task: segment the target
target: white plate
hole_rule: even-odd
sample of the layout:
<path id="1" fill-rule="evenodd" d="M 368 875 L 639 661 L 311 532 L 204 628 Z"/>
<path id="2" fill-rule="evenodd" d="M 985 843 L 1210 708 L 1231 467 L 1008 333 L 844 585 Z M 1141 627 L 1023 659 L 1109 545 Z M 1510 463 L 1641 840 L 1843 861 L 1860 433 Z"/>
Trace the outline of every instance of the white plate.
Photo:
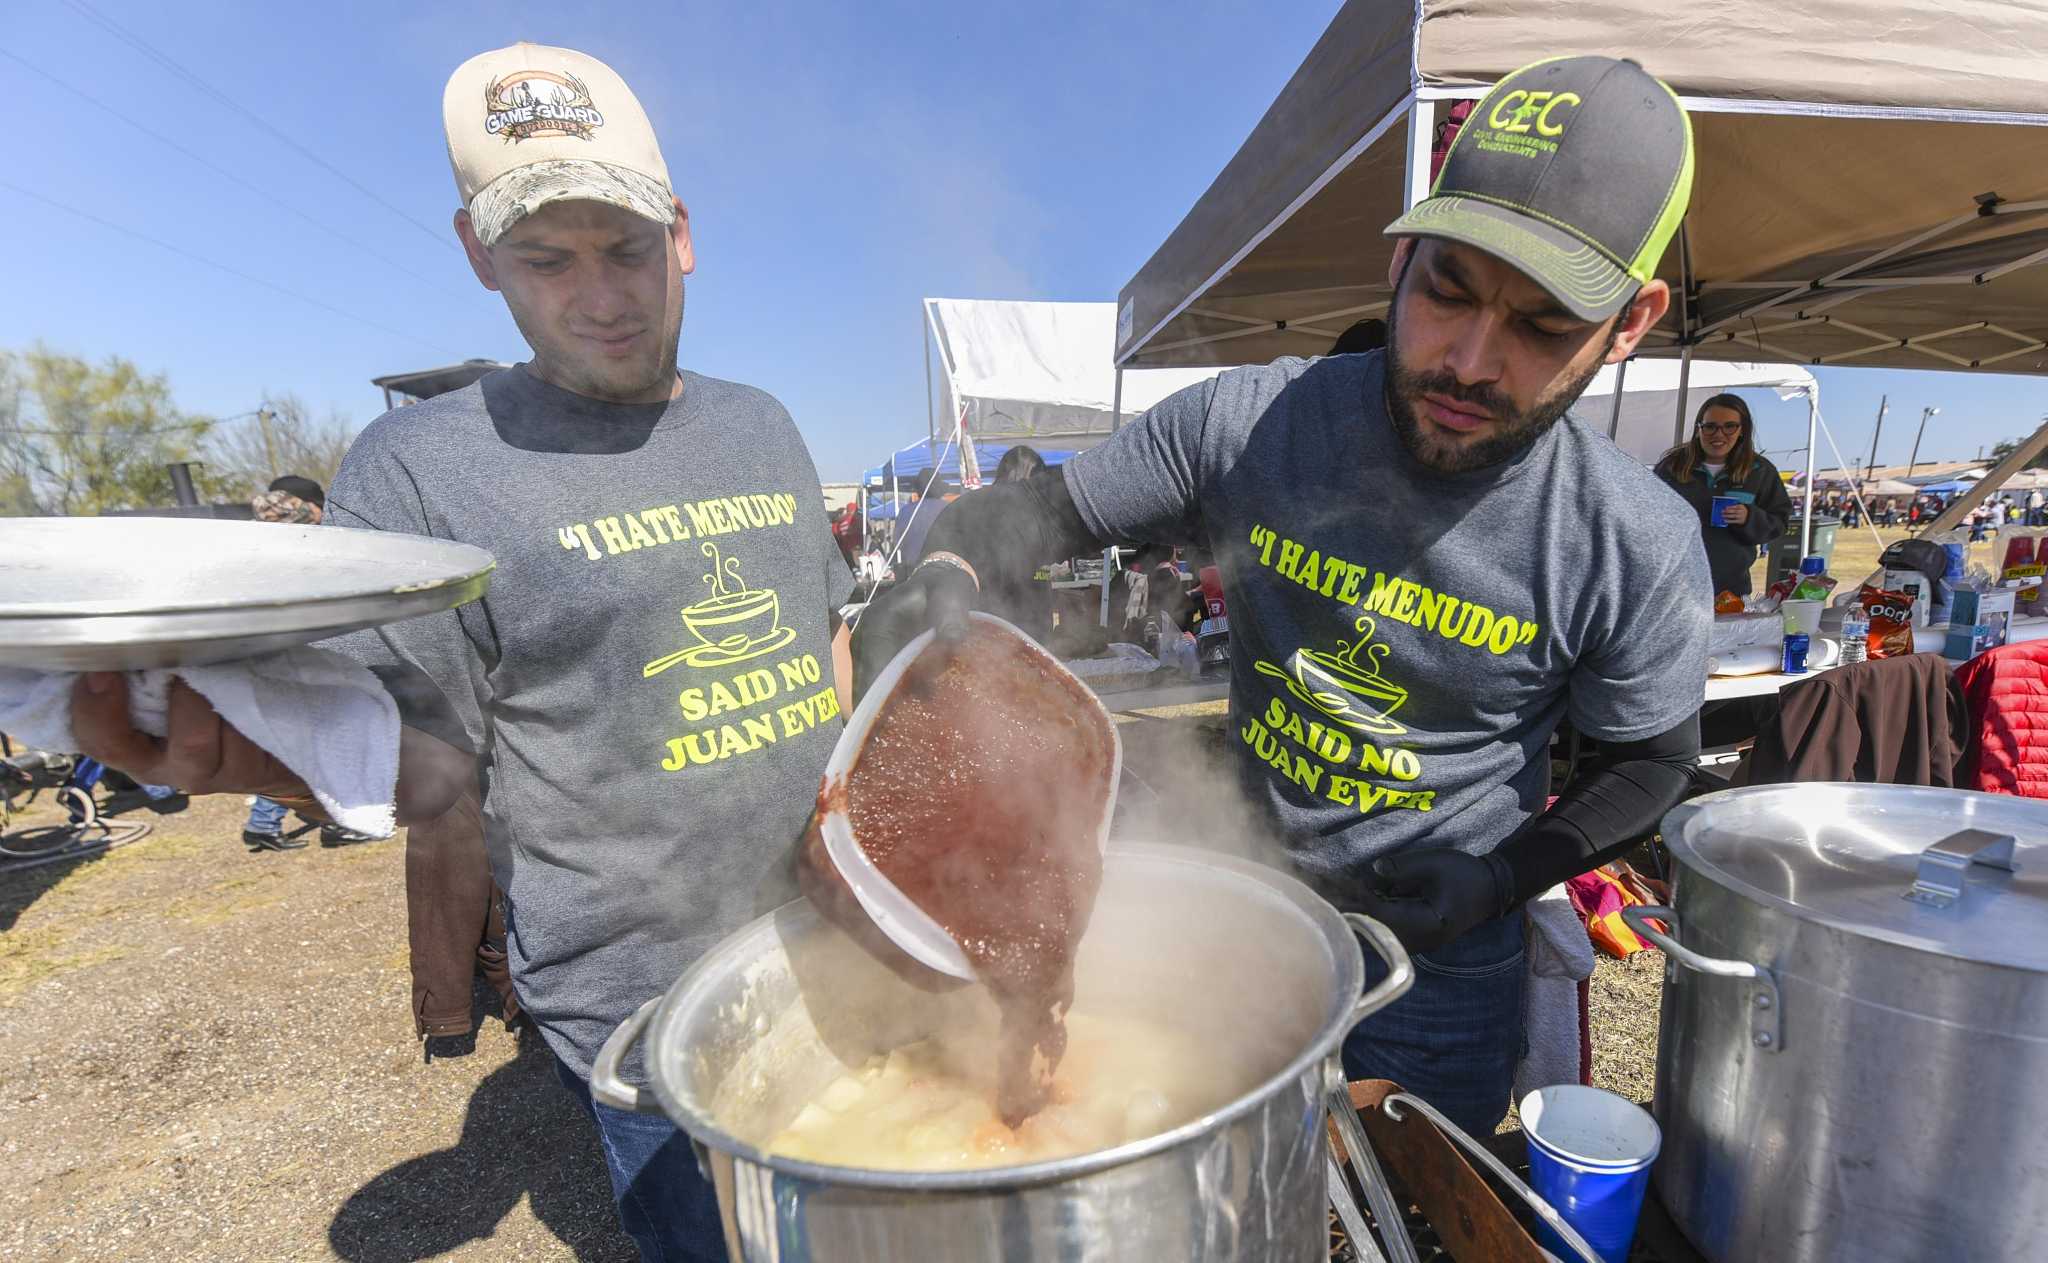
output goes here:
<path id="1" fill-rule="evenodd" d="M 845 795 L 827 792 L 820 797 L 836 804 L 820 821 L 828 855 L 864 910 L 889 939 L 921 964 L 956 978 L 972 980 L 975 974 L 953 937 L 886 878 L 857 843 L 845 805 Z M 850 717 L 829 761 L 823 777 L 827 786 L 845 782 L 871 729 L 902 675 L 935 638 L 928 630 L 909 642 L 875 679 Z M 968 617 L 1003 628 L 1069 680 L 1100 716 L 1111 737 L 1111 762 L 1107 796 L 1096 839 L 1098 849 L 1106 846 L 1120 779 L 1121 746 L 1115 723 L 1094 693 L 1056 658 L 1007 621 L 977 611 Z"/>
<path id="2" fill-rule="evenodd" d="M 495 562 L 489 553 L 473 546 L 395 532 L 219 520 L 112 517 L 0 519 L 0 665 L 50 671 L 115 670 L 198 665 L 268 652 L 452 608 L 484 595 Z"/>

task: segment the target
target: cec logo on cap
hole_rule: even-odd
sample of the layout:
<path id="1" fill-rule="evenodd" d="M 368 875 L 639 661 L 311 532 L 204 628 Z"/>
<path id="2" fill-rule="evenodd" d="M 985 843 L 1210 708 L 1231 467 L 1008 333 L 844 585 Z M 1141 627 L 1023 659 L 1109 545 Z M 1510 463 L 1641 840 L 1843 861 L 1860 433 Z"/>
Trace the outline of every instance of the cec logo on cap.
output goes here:
<path id="1" fill-rule="evenodd" d="M 1387 236 L 1428 236 L 1462 242 L 1500 258 L 1535 280 L 1579 318 L 1597 323 L 1616 313 L 1650 279 L 1684 216 L 1694 179 L 1690 121 L 1671 90 L 1632 61 L 1579 55 L 1538 62 L 1511 73 L 1495 86 L 1463 122 L 1430 195 L 1385 230 Z"/>
<path id="2" fill-rule="evenodd" d="M 490 247 L 520 218 L 558 200 L 594 200 L 614 205 L 667 226 L 676 216 L 667 169 L 645 111 L 619 76 L 602 62 L 575 50 L 521 43 L 472 57 L 453 73 L 444 91 L 444 128 L 456 183 L 480 241 Z"/>

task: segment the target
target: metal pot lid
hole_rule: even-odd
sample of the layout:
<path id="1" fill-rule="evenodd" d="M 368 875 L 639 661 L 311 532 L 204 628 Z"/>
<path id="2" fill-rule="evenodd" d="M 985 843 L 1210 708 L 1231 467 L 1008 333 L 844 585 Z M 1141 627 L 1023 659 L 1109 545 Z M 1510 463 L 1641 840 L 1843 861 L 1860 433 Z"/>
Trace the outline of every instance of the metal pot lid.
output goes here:
<path id="1" fill-rule="evenodd" d="M 109 517 L 0 519 L 0 666 L 45 671 L 117 670 L 200 665 L 283 649 L 360 629 L 449 609 L 484 595 L 495 562 L 488 551 L 452 541 L 395 532 L 227 520 Z"/>
<path id="2" fill-rule="evenodd" d="M 1715 882 L 1800 918 L 1929 953 L 2034 971 L 2048 971 L 2048 802 L 1960 790 L 1865 784 L 1819 783 L 1749 787 L 1710 794 L 1681 805 L 1665 817 L 1662 834 L 1680 863 Z"/>

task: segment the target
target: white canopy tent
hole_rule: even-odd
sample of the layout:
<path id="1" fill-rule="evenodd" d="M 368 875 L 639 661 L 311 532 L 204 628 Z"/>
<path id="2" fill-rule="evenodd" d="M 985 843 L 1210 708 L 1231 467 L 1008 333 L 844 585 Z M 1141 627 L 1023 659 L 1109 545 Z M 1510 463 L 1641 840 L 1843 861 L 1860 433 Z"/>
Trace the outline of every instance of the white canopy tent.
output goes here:
<path id="1" fill-rule="evenodd" d="M 1041 444 L 1068 449 L 1086 449 L 1112 434 L 1123 416 L 1143 411 L 1178 390 L 1216 375 L 1218 367 L 1152 369 L 1119 375 L 1112 358 L 1117 304 L 926 298 L 923 305 L 928 368 L 935 348 L 940 371 L 937 394 L 931 398 L 930 438 L 941 442 L 962 425 L 973 440 Z"/>
<path id="2" fill-rule="evenodd" d="M 1888 497 L 1913 496 L 1919 494 L 1919 488 L 1897 479 L 1879 478 L 1853 484 L 1856 490 L 1866 497 Z"/>
<path id="3" fill-rule="evenodd" d="M 1811 373 L 1798 365 L 1711 361 L 1695 362 L 1682 381 L 1681 363 L 1670 360 L 1636 359 L 1622 365 L 1602 367 L 1574 412 L 1588 424 L 1602 427 L 1630 456 L 1649 465 L 1683 438 L 1700 407 L 1713 395 L 1737 388 L 1771 388 L 1786 399 L 1804 395 L 1817 410 L 1819 388 Z M 1814 465 L 1811 440 L 1805 460 L 1809 477 Z"/>

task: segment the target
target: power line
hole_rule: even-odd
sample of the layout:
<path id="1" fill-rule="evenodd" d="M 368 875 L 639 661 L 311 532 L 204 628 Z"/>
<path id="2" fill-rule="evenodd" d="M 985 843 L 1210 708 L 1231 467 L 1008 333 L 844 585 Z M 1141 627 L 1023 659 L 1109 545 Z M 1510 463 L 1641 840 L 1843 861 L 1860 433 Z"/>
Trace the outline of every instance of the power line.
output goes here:
<path id="1" fill-rule="evenodd" d="M 293 206 L 262 187 L 129 116 L 83 89 L 62 79 L 6 48 L 0 46 L 0 55 L 105 112 L 161 145 L 184 156 L 193 162 L 238 185 L 361 252 L 425 284 L 437 286 L 437 282 Z"/>
<path id="2" fill-rule="evenodd" d="M 170 252 L 194 262 L 384 333 L 414 341 L 455 357 L 461 354 L 439 344 L 335 306 L 324 301 L 194 253 L 181 247 L 4 180 L 0 180 L 0 189 L 4 189 Z"/>
<path id="3" fill-rule="evenodd" d="M 152 434 L 208 428 L 212 422 L 201 420 L 132 428 L 113 428 L 102 430 L 70 430 L 24 427 L 0 427 L 0 434 L 51 437 L 84 438 L 101 437 L 124 439 Z"/>
<path id="4" fill-rule="evenodd" d="M 17 436 L 67 438 L 108 438 L 123 440 L 167 433 L 209 429 L 213 427 L 258 417 L 262 409 L 216 418 L 203 417 L 188 421 L 165 423 L 129 429 L 90 430 L 0 426 L 0 436 Z"/>
<path id="5" fill-rule="evenodd" d="M 202 429 L 259 416 L 259 411 L 249 411 L 220 418 L 198 418 L 189 421 L 171 422 L 137 428 L 101 431 L 28 427 L 0 427 L 0 434 L 41 436 L 46 437 L 90 437 L 101 434 L 122 438 L 175 431 Z"/>
<path id="6" fill-rule="evenodd" d="M 219 103 L 240 114 L 306 159 L 343 181 L 367 198 L 402 218 L 444 246 L 459 248 L 448 234 L 427 225 L 307 148 L 285 132 L 231 98 L 195 73 L 153 47 L 113 20 L 100 13 L 84 0 L 67 0 L 70 6 L 114 36 Z"/>

